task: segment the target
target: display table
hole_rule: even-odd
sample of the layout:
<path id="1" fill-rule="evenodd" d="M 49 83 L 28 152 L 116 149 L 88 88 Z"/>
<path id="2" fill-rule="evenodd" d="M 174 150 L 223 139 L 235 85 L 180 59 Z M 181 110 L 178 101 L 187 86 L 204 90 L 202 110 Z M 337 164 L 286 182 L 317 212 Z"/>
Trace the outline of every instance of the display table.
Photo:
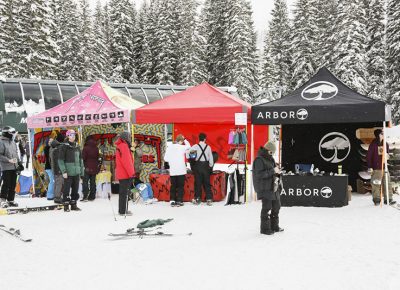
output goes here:
<path id="1" fill-rule="evenodd" d="M 171 185 L 170 178 L 169 174 L 150 174 L 149 179 L 154 194 L 154 198 L 156 198 L 160 201 L 170 201 L 170 189 Z M 224 199 L 226 194 L 226 187 L 225 172 L 219 171 L 214 171 L 211 175 L 210 179 L 211 189 L 213 196 L 213 201 L 220 201 Z M 194 174 L 185 174 L 185 180 L 183 201 L 191 201 L 194 197 Z M 202 196 L 202 200 L 205 201 L 205 193 L 203 188 Z"/>
<path id="2" fill-rule="evenodd" d="M 347 192 L 348 188 L 348 175 L 334 176 L 310 176 L 286 175 L 282 176 L 283 186 L 283 190 L 281 194 L 281 202 L 282 206 L 302 206 L 325 207 L 340 207 L 348 205 L 348 196 Z"/>

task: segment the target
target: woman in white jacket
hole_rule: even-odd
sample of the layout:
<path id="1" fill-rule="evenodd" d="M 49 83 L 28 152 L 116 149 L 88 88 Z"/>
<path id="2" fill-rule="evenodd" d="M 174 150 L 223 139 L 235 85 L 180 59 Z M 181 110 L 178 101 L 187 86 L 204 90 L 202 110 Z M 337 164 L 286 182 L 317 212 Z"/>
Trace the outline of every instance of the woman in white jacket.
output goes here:
<path id="1" fill-rule="evenodd" d="M 183 135 L 179 134 L 176 138 L 175 142 L 169 145 L 166 151 L 165 155 L 164 160 L 169 163 L 170 169 L 169 169 L 171 181 L 170 196 L 170 202 L 171 206 L 183 206 L 183 199 L 184 187 L 185 175 L 187 172 L 185 158 L 187 149 L 190 149 L 190 145 Z"/>

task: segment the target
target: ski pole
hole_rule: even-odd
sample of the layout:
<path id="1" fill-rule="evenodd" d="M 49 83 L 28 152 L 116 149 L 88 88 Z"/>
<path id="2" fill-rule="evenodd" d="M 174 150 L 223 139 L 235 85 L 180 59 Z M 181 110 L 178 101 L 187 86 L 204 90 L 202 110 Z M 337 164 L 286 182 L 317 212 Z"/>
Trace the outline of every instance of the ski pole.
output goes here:
<path id="1" fill-rule="evenodd" d="M 129 194 L 128 191 L 127 193 L 126 191 L 126 203 L 125 214 L 124 218 L 126 219 L 128 210 Z M 129 192 L 129 189 L 128 190 Z"/>
<path id="2" fill-rule="evenodd" d="M 117 221 L 117 220 L 113 206 L 111 200 L 110 192 L 108 192 L 108 199 L 110 203 L 110 207 L 111 206 L 114 218 L 115 221 Z"/>

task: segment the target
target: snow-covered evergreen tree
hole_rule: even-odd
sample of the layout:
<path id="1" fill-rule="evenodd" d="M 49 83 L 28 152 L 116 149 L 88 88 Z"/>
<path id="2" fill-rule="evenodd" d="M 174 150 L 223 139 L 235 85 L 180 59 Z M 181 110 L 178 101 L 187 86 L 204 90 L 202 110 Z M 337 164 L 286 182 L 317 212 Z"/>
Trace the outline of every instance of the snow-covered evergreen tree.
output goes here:
<path id="1" fill-rule="evenodd" d="M 178 38 L 178 33 L 179 29 L 177 27 L 178 18 L 175 0 L 159 0 L 157 4 L 157 21 L 154 35 L 156 39 L 154 46 L 153 60 L 155 65 L 154 68 L 153 83 L 160 84 L 174 84 L 176 77 L 176 73 L 173 69 L 177 67 L 178 57 L 175 45 L 175 42 Z"/>
<path id="2" fill-rule="evenodd" d="M 105 79 L 109 79 L 112 73 L 111 49 L 112 33 L 112 27 L 111 27 L 109 3 L 107 1 L 104 5 L 102 13 L 103 18 L 103 22 L 102 29 L 104 32 L 104 44 L 106 48 L 107 56 L 108 57 L 107 64 L 104 68 L 103 72 Z"/>
<path id="3" fill-rule="evenodd" d="M 316 58 L 315 60 L 316 52 L 316 45 L 317 41 L 315 35 L 317 28 L 317 23 L 315 9 L 315 0 L 297 0 L 295 5 L 292 35 L 292 42 L 291 44 L 293 53 L 292 54 L 292 80 L 291 78 L 292 89 L 297 88 L 309 79 L 315 72 L 317 68 Z"/>
<path id="4" fill-rule="evenodd" d="M 7 77 L 18 77 L 19 65 L 16 61 L 18 57 L 16 50 L 18 37 L 18 29 L 16 20 L 17 16 L 17 9 L 18 5 L 16 0 L 0 0 L 0 67 L 0 75 Z"/>
<path id="5" fill-rule="evenodd" d="M 56 0 L 59 1 L 60 17 L 58 23 L 58 37 L 57 42 L 60 49 L 60 58 L 58 68 L 58 79 L 65 80 L 80 80 L 79 73 L 79 54 L 81 53 L 80 46 L 82 45 L 79 41 L 78 35 L 79 31 L 78 22 L 79 16 L 76 3 L 72 0 Z"/>
<path id="6" fill-rule="evenodd" d="M 207 44 L 206 47 L 206 54 L 205 58 L 209 77 L 209 82 L 212 84 L 216 84 L 224 81 L 222 78 L 223 73 L 228 69 L 225 64 L 224 60 L 227 49 L 226 39 L 225 35 L 227 30 L 226 15 L 227 0 L 214 1 L 212 0 L 205 0 L 202 12 L 203 16 L 202 18 L 204 30 L 202 36 L 205 40 Z"/>
<path id="7" fill-rule="evenodd" d="M 314 43 L 315 48 L 313 53 L 315 62 L 316 70 L 326 65 L 329 69 L 333 67 L 334 62 L 332 53 L 336 42 L 334 35 L 335 35 L 335 22 L 338 16 L 338 6 L 337 0 L 332 0 L 328 1 L 319 1 L 315 2 L 315 6 L 312 10 L 315 15 L 316 26 L 315 37 L 315 45 Z"/>
<path id="8" fill-rule="evenodd" d="M 254 92 L 258 89 L 257 72 L 256 37 L 253 23 L 251 6 L 248 0 L 227 0 L 226 5 L 225 22 L 226 32 L 224 35 L 226 45 L 226 49 L 223 59 L 223 66 L 228 68 L 220 74 L 220 80 L 215 84 L 233 86 L 237 87 L 239 95 L 251 103 Z"/>
<path id="9" fill-rule="evenodd" d="M 368 35 L 367 52 L 367 57 L 368 79 L 366 92 L 369 97 L 384 100 L 386 95 L 385 88 L 386 71 L 385 46 L 385 11 L 384 0 L 367 0 L 363 3 L 366 7 L 366 15 L 368 15 L 368 20 L 366 23 Z"/>
<path id="10" fill-rule="evenodd" d="M 109 4 L 110 10 L 110 24 L 112 33 L 111 34 L 111 50 L 110 52 L 113 70 L 111 81 L 124 80 L 124 82 L 135 81 L 136 72 L 135 72 L 133 52 L 133 36 L 135 24 L 135 20 L 133 17 L 132 9 L 135 9 L 132 2 L 129 0 L 111 0 Z"/>
<path id="11" fill-rule="evenodd" d="M 288 12 L 286 0 L 274 0 L 274 7 L 271 12 L 271 20 L 269 21 L 267 33 L 265 38 L 264 45 L 261 85 L 265 88 L 273 88 L 278 87 L 282 88 L 282 92 L 285 93 L 289 87 L 291 74 L 290 71 L 291 60 L 290 55 L 290 25 L 288 16 Z"/>
<path id="12" fill-rule="evenodd" d="M 78 54 L 78 72 L 79 70 L 78 80 L 83 81 L 95 80 L 91 70 L 94 51 L 93 53 L 93 40 L 94 42 L 92 31 L 91 14 L 88 0 L 79 0 L 78 5 L 78 10 L 79 16 L 78 21 L 78 31 L 77 35 L 80 46 L 80 50 Z"/>
<path id="13" fill-rule="evenodd" d="M 107 80 L 107 75 L 108 69 L 111 65 L 109 54 L 109 46 L 106 40 L 106 18 L 100 1 L 97 1 L 93 17 L 92 42 L 92 51 L 91 68 L 92 76 L 93 80 L 100 79 Z"/>
<path id="14" fill-rule="evenodd" d="M 387 61 L 388 67 L 387 74 L 388 80 L 387 87 L 389 94 L 389 101 L 392 106 L 392 116 L 396 126 L 399 122 L 400 118 L 400 1 L 396 0 L 388 0 L 387 17 Z"/>
<path id="15" fill-rule="evenodd" d="M 152 58 L 152 51 L 150 45 L 151 34 L 154 27 L 152 27 L 152 22 L 154 21 L 151 17 L 151 8 L 149 2 L 145 0 L 139 10 L 137 19 L 135 27 L 134 40 L 134 52 L 133 52 L 135 63 L 136 72 L 138 77 L 139 82 L 145 83 L 149 83 L 152 78 L 152 69 L 153 65 Z"/>
<path id="16" fill-rule="evenodd" d="M 56 59 L 53 58 L 57 49 L 56 45 L 51 40 L 50 31 L 53 29 L 49 28 L 54 25 L 53 20 L 50 16 L 50 9 L 48 1 L 42 0 L 21 0 L 18 5 L 18 13 L 15 19 L 18 26 L 18 31 L 15 50 L 15 56 L 18 57 L 15 61 L 19 62 L 19 67 L 18 76 L 24 78 L 51 78 L 55 76 L 55 67 Z"/>
<path id="17" fill-rule="evenodd" d="M 205 48 L 203 39 L 199 35 L 196 25 L 198 18 L 197 12 L 198 4 L 196 0 L 176 0 L 176 22 L 178 29 L 176 48 L 178 52 L 177 55 L 178 58 L 176 70 L 175 83 L 183 85 L 193 85 L 206 80 L 206 75 L 204 72 L 204 64 L 201 58 L 201 50 Z"/>
<path id="18" fill-rule="evenodd" d="M 335 26 L 335 36 L 336 44 L 334 48 L 334 52 L 335 66 L 333 70 L 337 77 L 343 81 L 346 85 L 362 94 L 365 94 L 367 90 L 367 81 L 368 77 L 367 64 L 367 47 L 368 39 L 366 29 L 366 14 L 365 7 L 362 2 L 364 0 L 355 0 L 351 1 L 343 0 L 339 0 L 338 5 L 339 12 L 336 25 Z"/>

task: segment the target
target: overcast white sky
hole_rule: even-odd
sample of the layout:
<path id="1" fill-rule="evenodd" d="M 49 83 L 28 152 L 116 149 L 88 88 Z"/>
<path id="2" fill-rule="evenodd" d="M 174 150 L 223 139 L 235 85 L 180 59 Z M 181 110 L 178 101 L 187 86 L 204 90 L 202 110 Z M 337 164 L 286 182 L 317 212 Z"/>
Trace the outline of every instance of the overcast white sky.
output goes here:
<path id="1" fill-rule="evenodd" d="M 270 12 L 273 7 L 274 0 L 251 0 L 253 8 L 253 15 L 255 27 L 257 31 L 258 37 L 258 44 L 259 48 L 262 44 L 262 41 L 268 21 L 270 16 Z M 295 0 L 287 0 L 288 5 L 290 11 L 292 6 L 295 2 Z M 98 0 L 89 0 L 93 8 Z M 134 0 L 138 7 L 143 0 Z M 102 2 L 106 2 L 106 0 L 99 0 Z"/>

